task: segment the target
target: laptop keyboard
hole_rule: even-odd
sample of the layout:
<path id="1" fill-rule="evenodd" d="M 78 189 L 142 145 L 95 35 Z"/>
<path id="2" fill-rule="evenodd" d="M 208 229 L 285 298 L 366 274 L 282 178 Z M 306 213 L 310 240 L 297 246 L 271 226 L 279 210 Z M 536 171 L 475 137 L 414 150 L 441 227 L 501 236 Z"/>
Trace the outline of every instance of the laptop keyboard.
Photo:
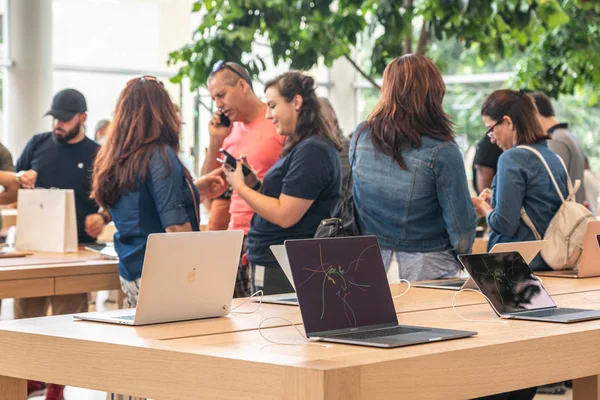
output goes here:
<path id="1" fill-rule="evenodd" d="M 526 312 L 519 313 L 522 315 L 525 315 L 529 317 L 542 317 L 555 316 L 572 314 L 579 313 L 586 310 L 567 308 L 555 308 L 553 309 L 549 309 Z"/>
<path id="2" fill-rule="evenodd" d="M 399 326 L 390 328 L 380 329 L 369 331 L 356 332 L 352 333 L 337 335 L 333 336 L 336 338 L 355 339 L 366 339 L 391 336 L 407 334 L 427 331 L 428 329 L 416 327 L 407 327 Z"/>
<path id="3" fill-rule="evenodd" d="M 111 318 L 116 319 L 122 320 L 133 321 L 135 318 L 135 314 L 131 314 L 133 315 L 116 316 Z"/>

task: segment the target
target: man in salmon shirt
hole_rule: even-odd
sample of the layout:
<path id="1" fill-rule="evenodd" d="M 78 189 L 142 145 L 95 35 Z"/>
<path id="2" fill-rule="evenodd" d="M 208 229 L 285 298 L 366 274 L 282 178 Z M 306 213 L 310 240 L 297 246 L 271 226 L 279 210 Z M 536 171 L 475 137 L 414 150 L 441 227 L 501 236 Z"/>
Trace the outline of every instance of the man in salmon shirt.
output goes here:
<path id="1" fill-rule="evenodd" d="M 285 137 L 278 134 L 273 123 L 266 119 L 266 104 L 261 101 L 253 91 L 251 78 L 247 70 L 237 63 L 219 61 L 214 66 L 208 81 L 208 89 L 218 109 L 209 123 L 210 142 L 202 169 L 202 176 L 222 166 L 216 158 L 223 158 L 220 148 L 224 149 L 236 158 L 245 155 L 248 162 L 252 167 L 261 181 L 266 173 L 279 159 Z M 234 192 L 229 207 L 230 218 L 228 230 L 243 230 L 247 235 L 254 211 Z M 248 262 L 245 257 L 245 240 L 236 280 L 235 297 L 245 297 L 250 295 Z M 226 116 L 231 122 L 229 128 L 221 123 L 222 115 Z"/>

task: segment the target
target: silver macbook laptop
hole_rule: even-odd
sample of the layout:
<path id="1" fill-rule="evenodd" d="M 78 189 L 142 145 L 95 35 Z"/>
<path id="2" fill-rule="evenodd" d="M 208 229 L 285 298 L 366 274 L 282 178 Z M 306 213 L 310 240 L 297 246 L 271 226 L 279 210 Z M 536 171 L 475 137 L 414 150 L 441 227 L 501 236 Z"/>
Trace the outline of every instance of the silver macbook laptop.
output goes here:
<path id="1" fill-rule="evenodd" d="M 359 236 L 338 238 L 294 240 L 286 240 L 285 244 L 307 337 L 324 341 L 378 347 L 397 347 L 474 336 L 476 332 L 399 325 L 376 236 Z"/>
<path id="2" fill-rule="evenodd" d="M 514 251 L 519 252 L 527 264 L 529 265 L 538 254 L 546 243 L 546 241 L 528 241 L 524 242 L 498 243 L 490 250 L 489 254 Z M 452 290 L 456 291 L 466 289 L 471 289 L 478 290 L 477 286 L 470 277 L 466 278 L 455 278 L 442 280 L 418 282 L 413 284 L 412 286 L 417 287 Z"/>
<path id="3" fill-rule="evenodd" d="M 294 283 L 286 250 L 284 245 L 272 245 L 270 248 L 280 266 L 285 274 L 291 285 L 295 289 Z M 287 293 L 283 294 L 265 296 L 261 299 L 263 303 L 268 303 L 298 306 L 298 301 L 295 293 Z M 260 301 L 260 298 L 253 298 L 254 301 Z"/>
<path id="4" fill-rule="evenodd" d="M 73 318 L 78 319 L 130 325 L 143 325 L 223 316 L 229 313 L 233 294 L 243 237 L 243 231 L 215 231 L 209 232 L 171 233 L 151 234 L 148 239 L 145 255 L 137 307 L 133 309 L 77 314 Z"/>
<path id="5" fill-rule="evenodd" d="M 506 253 L 460 255 L 459 260 L 467 270 L 481 291 L 488 299 L 493 309 L 500 317 L 505 318 L 567 323 L 597 319 L 600 319 L 600 311 L 596 310 L 565 308 L 558 308 L 533 272 L 518 252 L 508 252 Z"/>
<path id="6" fill-rule="evenodd" d="M 600 276 L 600 221 L 589 221 L 586 228 L 585 238 L 580 261 L 577 269 L 548 271 L 536 271 L 536 275 L 543 276 L 573 278 L 581 278 L 596 277 Z"/>

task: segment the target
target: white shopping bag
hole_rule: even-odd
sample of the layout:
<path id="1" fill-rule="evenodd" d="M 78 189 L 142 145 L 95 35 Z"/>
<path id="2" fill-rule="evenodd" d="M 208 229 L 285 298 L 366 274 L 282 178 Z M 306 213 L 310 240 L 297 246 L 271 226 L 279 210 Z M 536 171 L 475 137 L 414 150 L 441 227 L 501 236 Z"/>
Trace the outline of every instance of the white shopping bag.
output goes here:
<path id="1" fill-rule="evenodd" d="M 18 193 L 18 203 L 17 234 L 15 247 L 20 250 L 55 252 L 78 252 L 78 237 L 74 195 L 74 191 L 70 189 L 37 189 L 27 190 L 21 189 Z"/>

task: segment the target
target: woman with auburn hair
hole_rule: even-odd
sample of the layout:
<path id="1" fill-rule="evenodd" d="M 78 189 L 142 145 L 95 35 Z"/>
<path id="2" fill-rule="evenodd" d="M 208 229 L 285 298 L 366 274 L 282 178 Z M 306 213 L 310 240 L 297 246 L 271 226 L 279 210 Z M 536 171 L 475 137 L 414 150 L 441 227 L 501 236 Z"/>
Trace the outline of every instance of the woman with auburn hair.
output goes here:
<path id="1" fill-rule="evenodd" d="M 119 97 L 113 119 L 108 127 L 107 140 L 98 153 L 94 167 L 91 197 L 104 208 L 109 210 L 117 229 L 114 239 L 116 251 L 119 257 L 119 271 L 126 307 L 136 307 L 147 237 L 152 233 L 199 231 L 198 207 L 201 194 L 211 196 L 218 195 L 227 188 L 225 181 L 219 176 L 207 176 L 199 182 L 200 193 L 189 173 L 178 158 L 181 122 L 176 108 L 162 84 L 153 77 L 145 76 L 130 80 Z"/>
<path id="2" fill-rule="evenodd" d="M 454 139 L 452 124 L 442 107 L 445 85 L 439 71 L 431 61 L 422 55 L 408 54 L 390 61 L 384 72 L 380 100 L 367 120 L 358 127 L 353 137 L 350 154 L 353 178 L 353 193 L 359 227 L 363 234 L 377 235 L 385 265 L 388 269 L 394 253 L 398 264 L 400 278 L 412 281 L 453 277 L 459 272 L 460 267 L 455 255 L 470 252 L 475 237 L 476 217 L 470 198 L 462 154 Z"/>
<path id="3" fill-rule="evenodd" d="M 267 103 L 267 118 L 274 122 L 278 134 L 286 136 L 281 157 L 267 173 L 261 185 L 253 173 L 244 179 L 241 164 L 246 161 L 243 156 L 235 171 L 223 166 L 228 182 L 254 211 L 247 240 L 247 257 L 250 263 L 252 290 L 263 289 L 264 294 L 289 293 L 294 291 L 270 250 L 269 246 L 281 244 L 288 239 L 312 238 L 321 220 L 330 218 L 340 197 L 341 179 L 340 151 L 341 146 L 336 134 L 331 130 L 321 112 L 321 106 L 315 91 L 314 79 L 298 71 L 290 71 L 268 82 L 265 87 Z"/>
<path id="4" fill-rule="evenodd" d="M 558 155 L 549 148 L 547 142 L 551 138 L 543 129 L 537 118 L 537 108 L 533 99 L 523 91 L 505 90 L 497 90 L 488 96 L 483 103 L 481 113 L 489 138 L 504 151 L 498 161 L 497 173 L 492 182 L 492 191 L 487 191 L 472 199 L 478 214 L 487 218 L 487 223 L 491 230 L 488 246 L 489 250 L 497 243 L 528 241 L 536 240 L 534 234 L 521 217 L 521 209 L 525 210 L 539 234 L 543 237 L 552 219 L 563 203 L 542 161 L 531 150 L 515 147 L 525 145 L 539 152 L 548 165 L 564 197 L 568 197 L 568 176 Z M 539 255 L 529 265 L 534 270 L 549 270 L 550 268 Z"/>

